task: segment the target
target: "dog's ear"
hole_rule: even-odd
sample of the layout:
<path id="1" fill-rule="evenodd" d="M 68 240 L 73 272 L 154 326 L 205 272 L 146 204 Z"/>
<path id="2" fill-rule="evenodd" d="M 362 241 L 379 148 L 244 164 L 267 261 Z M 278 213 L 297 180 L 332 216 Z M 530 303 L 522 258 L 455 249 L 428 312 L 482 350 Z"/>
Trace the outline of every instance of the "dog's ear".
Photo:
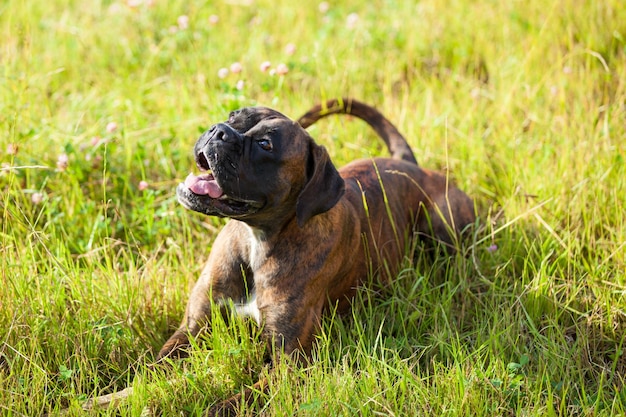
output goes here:
<path id="1" fill-rule="evenodd" d="M 308 176 L 308 180 L 298 198 L 296 205 L 296 216 L 299 227 L 303 227 L 308 220 L 316 215 L 323 213 L 329 210 L 338 202 L 345 192 L 345 184 L 343 179 L 340 175 L 331 161 L 327 151 L 324 147 L 318 145 L 311 141 L 309 147 L 309 157 L 307 169 Z"/>

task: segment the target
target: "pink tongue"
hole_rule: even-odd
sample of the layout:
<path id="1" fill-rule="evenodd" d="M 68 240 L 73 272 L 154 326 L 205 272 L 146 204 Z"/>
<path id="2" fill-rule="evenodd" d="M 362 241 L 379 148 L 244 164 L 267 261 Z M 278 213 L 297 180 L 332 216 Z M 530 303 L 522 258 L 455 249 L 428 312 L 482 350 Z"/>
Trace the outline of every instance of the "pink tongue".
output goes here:
<path id="1" fill-rule="evenodd" d="M 196 176 L 192 173 L 190 173 L 184 182 L 185 186 L 192 192 L 197 195 L 207 195 L 212 198 L 220 198 L 223 194 L 223 190 L 219 186 L 211 174 L 207 174 Z"/>

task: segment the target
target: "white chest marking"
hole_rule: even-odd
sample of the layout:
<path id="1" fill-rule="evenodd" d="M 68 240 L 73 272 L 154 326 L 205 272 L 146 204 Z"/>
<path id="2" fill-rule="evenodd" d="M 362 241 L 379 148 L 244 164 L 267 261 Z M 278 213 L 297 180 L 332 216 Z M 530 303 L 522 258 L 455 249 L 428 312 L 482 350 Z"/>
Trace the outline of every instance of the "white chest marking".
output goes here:
<path id="1" fill-rule="evenodd" d="M 256 297 L 256 293 L 252 292 L 247 302 L 242 304 L 236 304 L 235 307 L 237 314 L 244 316 L 248 316 L 254 318 L 256 322 L 260 325 L 261 321 L 261 314 L 258 308 Z"/>
<path id="2" fill-rule="evenodd" d="M 252 271 L 257 271 L 260 267 L 262 263 L 265 256 L 265 250 L 264 233 L 257 229 L 252 228 L 246 225 L 248 228 L 250 233 L 249 242 L 250 246 L 249 261 L 249 265 Z"/>
<path id="3" fill-rule="evenodd" d="M 260 326 L 261 320 L 261 313 L 258 307 L 256 292 L 256 287 L 263 284 L 263 276 L 258 272 L 264 262 L 266 249 L 266 244 L 264 241 L 264 233 L 257 229 L 247 226 L 250 233 L 249 240 L 249 266 L 254 276 L 254 284 L 255 286 L 250 293 L 246 302 L 237 304 L 235 306 L 236 314 L 252 317 Z"/>

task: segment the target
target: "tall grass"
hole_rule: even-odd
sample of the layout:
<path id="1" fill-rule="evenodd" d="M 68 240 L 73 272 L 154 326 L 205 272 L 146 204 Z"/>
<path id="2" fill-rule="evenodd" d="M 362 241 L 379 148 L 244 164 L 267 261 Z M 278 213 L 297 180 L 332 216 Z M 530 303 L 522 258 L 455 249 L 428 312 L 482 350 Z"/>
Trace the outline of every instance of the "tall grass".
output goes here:
<path id="1" fill-rule="evenodd" d="M 137 393 L 115 410 L 98 410 L 92 414 L 139 415 L 147 406 L 165 415 L 195 414 L 267 373 L 257 332 L 246 323 L 219 324 L 198 343 L 191 358 L 168 369 L 147 366 L 181 317 L 189 287 L 196 278 L 222 221 L 188 213 L 176 203 L 173 188 L 194 168 L 190 150 L 199 132 L 240 106 L 269 105 L 294 118 L 322 99 L 348 95 L 376 105 L 407 135 L 421 165 L 443 170 L 476 200 L 483 226 L 465 257 L 432 260 L 418 253 L 383 295 L 360 291 L 351 316 L 326 319 L 309 367 L 278 363 L 264 404 L 241 411 L 283 415 L 618 415 L 626 413 L 625 373 L 626 279 L 626 9 L 618 0 L 583 2 L 571 0 L 512 2 L 362 1 L 321 6 L 317 1 L 125 1 L 105 0 L 30 2 L 7 0 L 0 7 L 0 386 L 0 414 L 10 416 L 55 414 L 70 406 L 70 415 L 82 415 L 81 400 L 134 385 Z M 312 127 L 309 131 L 330 150 L 336 164 L 383 153 L 381 143 L 364 124 L 336 118 Z M 243 71 L 218 78 L 218 71 L 240 62 Z M 284 75 L 274 73 L 282 62 L 290 70 Z M 260 71 L 263 61 L 271 61 L 271 71 Z"/>

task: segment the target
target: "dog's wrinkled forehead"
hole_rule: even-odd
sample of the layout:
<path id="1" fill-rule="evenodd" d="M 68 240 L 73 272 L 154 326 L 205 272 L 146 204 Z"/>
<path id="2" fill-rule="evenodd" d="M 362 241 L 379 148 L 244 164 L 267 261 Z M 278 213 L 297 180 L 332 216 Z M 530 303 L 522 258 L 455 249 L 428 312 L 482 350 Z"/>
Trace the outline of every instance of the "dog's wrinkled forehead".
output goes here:
<path id="1" fill-rule="evenodd" d="M 276 119 L 280 119 L 291 120 L 278 111 L 264 107 L 247 107 L 231 112 L 227 124 L 229 125 L 235 130 L 242 134 L 248 131 L 262 121 Z"/>

